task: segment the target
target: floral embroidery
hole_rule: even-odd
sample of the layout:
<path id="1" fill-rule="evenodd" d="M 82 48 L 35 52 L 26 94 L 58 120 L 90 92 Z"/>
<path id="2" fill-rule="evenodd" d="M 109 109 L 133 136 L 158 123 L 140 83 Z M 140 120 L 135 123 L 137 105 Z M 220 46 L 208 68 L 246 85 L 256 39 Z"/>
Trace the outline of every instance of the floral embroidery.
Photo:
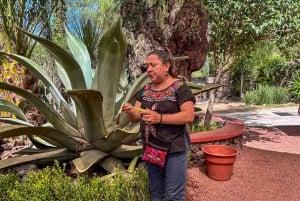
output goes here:
<path id="1" fill-rule="evenodd" d="M 143 100 L 150 102 L 157 102 L 165 100 L 176 101 L 176 90 L 182 86 L 183 82 L 179 80 L 177 81 L 176 81 L 171 85 L 167 88 L 163 90 L 159 91 L 154 90 L 152 89 L 153 85 L 151 84 L 147 84 L 144 88 L 143 95 L 142 93 Z M 146 125 L 145 128 L 145 135 L 148 136 L 150 134 L 154 136 L 157 136 L 155 126 L 150 126 Z M 155 105 L 152 105 L 151 110 L 156 111 L 157 107 L 157 103 L 153 104 Z"/>
<path id="2" fill-rule="evenodd" d="M 152 87 L 153 87 L 152 83 L 145 86 L 142 96 L 143 96 L 143 100 L 150 101 L 160 101 L 165 100 L 176 101 L 176 96 L 175 94 L 177 89 L 181 87 L 183 84 L 183 82 L 179 80 L 177 81 L 176 81 L 171 85 L 167 88 L 163 90 L 159 91 L 153 90 Z"/>
<path id="3" fill-rule="evenodd" d="M 146 146 L 145 152 L 144 153 L 142 157 L 143 160 L 161 166 L 159 167 L 164 167 L 167 155 L 167 152 L 162 150 L 160 150 L 150 146 Z"/>

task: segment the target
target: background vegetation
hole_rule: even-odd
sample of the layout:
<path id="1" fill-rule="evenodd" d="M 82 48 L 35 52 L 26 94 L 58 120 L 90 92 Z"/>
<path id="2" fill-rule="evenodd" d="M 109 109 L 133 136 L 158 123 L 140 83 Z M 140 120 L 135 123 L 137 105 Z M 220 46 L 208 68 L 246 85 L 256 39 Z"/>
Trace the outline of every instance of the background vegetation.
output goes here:
<path id="1" fill-rule="evenodd" d="M 20 28 L 59 44 L 67 53 L 71 53 L 65 38 L 65 25 L 78 38 L 84 42 L 91 60 L 91 68 L 95 69 L 99 64 L 97 58 L 102 56 L 98 48 L 103 35 L 120 16 L 122 20 L 122 25 L 128 44 L 126 59 L 124 65 L 125 72 L 119 83 L 132 85 L 144 71 L 143 66 L 145 54 L 154 48 L 168 47 L 175 56 L 188 56 L 188 59 L 177 62 L 177 73 L 191 79 L 192 73 L 202 69 L 197 76 L 215 76 L 214 82 L 225 86 L 219 90 L 211 91 L 204 124 L 209 124 L 213 113 L 213 103 L 217 101 L 230 100 L 234 98 L 239 98 L 249 104 L 275 104 L 293 101 L 299 101 L 300 97 L 300 2 L 292 0 L 265 1 L 219 0 L 176 0 L 172 1 L 160 0 L 143 0 L 139 1 L 123 0 L 80 0 L 76 1 L 68 0 L 47 1 L 37 0 L 0 0 L 0 48 L 2 52 L 24 56 L 33 60 L 47 72 L 52 81 L 61 93 L 66 101 L 71 105 L 71 98 L 65 91 L 67 84 L 58 79 L 57 64 L 54 58 L 31 38 L 26 35 Z M 32 74 L 20 63 L 12 59 L 1 59 L 0 68 L 0 82 L 20 87 L 35 95 L 54 108 L 58 108 L 44 86 L 36 76 Z M 46 121 L 38 111 L 32 106 L 26 118 L 34 125 L 40 126 Z M 0 98 L 7 101 L 18 105 L 23 99 L 11 92 L 0 90 Z M 13 113 L 1 110 L 1 117 L 16 117 Z M 118 96 L 108 100 L 114 99 L 119 100 Z"/>

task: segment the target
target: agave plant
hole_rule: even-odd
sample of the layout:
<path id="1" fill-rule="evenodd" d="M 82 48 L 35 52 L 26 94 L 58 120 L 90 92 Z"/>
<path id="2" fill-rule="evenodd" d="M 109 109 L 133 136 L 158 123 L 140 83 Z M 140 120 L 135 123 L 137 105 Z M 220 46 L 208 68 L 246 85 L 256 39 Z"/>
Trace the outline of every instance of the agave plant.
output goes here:
<path id="1" fill-rule="evenodd" d="M 123 102 L 134 102 L 137 91 L 149 81 L 146 74 L 142 74 L 127 91 L 126 95 L 118 96 L 120 87 L 119 83 L 124 67 L 127 45 L 121 26 L 119 19 L 101 38 L 98 48 L 97 68 L 93 72 L 89 55 L 85 45 L 66 29 L 67 42 L 72 55 L 51 41 L 45 39 L 23 30 L 28 36 L 34 39 L 48 50 L 56 60 L 57 70 L 66 89 L 66 93 L 72 100 L 71 104 L 66 101 L 61 93 L 40 66 L 30 59 L 22 56 L 5 52 L 0 52 L 0 56 L 7 56 L 17 61 L 37 76 L 52 94 L 55 104 L 49 104 L 29 92 L 15 86 L 0 82 L 0 89 L 11 91 L 23 97 L 24 101 L 17 105 L 0 98 L 0 111 L 12 112 L 16 118 L 0 117 L 0 121 L 5 122 L 0 128 L 0 138 L 5 138 L 22 135 L 30 136 L 37 147 L 24 149 L 18 152 L 19 156 L 0 160 L 0 169 L 6 168 L 25 163 L 34 163 L 60 161 L 71 161 L 79 173 L 85 172 L 94 165 L 99 164 L 109 172 L 113 172 L 116 167 L 124 169 L 123 159 L 133 159 L 130 168 L 134 166 L 142 151 L 142 146 L 136 141 L 140 138 L 139 125 L 129 123 L 125 115 L 119 111 Z M 26 120 L 26 107 L 29 103 L 36 107 L 48 122 L 41 126 L 34 126 Z M 194 94 L 207 91 L 220 86 L 216 85 L 203 87 L 189 83 Z"/>
<path id="2" fill-rule="evenodd" d="M 67 30 L 67 41 L 72 55 L 52 42 L 23 30 L 28 36 L 34 39 L 46 48 L 56 60 L 58 72 L 66 89 L 66 94 L 71 97 L 73 104 L 69 104 L 63 97 L 61 93 L 40 66 L 28 58 L 18 55 L 1 52 L 0 55 L 12 58 L 34 73 L 43 82 L 54 98 L 56 108 L 52 105 L 46 103 L 31 93 L 15 86 L 0 82 L 0 89 L 9 90 L 21 96 L 37 108 L 48 122 L 44 126 L 37 127 L 29 123 L 26 118 L 26 111 L 22 105 L 16 105 L 4 100 L 0 100 L 0 110 L 13 113 L 16 118 L 9 118 L 1 117 L 0 121 L 8 123 L 0 127 L 0 138 L 6 138 L 21 135 L 28 135 L 43 147 L 31 149 L 22 150 L 21 156 L 0 160 L 0 168 L 5 168 L 24 163 L 71 160 L 79 172 L 84 172 L 95 164 L 100 164 L 111 173 L 115 167 L 123 168 L 122 158 L 133 158 L 141 154 L 142 146 L 135 143 L 139 137 L 139 125 L 133 125 L 129 129 L 127 120 L 119 111 L 123 101 L 133 101 L 134 95 L 140 86 L 144 84 L 146 76 L 142 76 L 133 85 L 126 97 L 116 100 L 119 87 L 119 81 L 124 68 L 124 62 L 126 54 L 127 44 L 121 29 L 121 24 L 119 19 L 101 38 L 98 49 L 98 63 L 94 74 L 92 69 L 89 54 L 84 44 L 75 37 Z"/>

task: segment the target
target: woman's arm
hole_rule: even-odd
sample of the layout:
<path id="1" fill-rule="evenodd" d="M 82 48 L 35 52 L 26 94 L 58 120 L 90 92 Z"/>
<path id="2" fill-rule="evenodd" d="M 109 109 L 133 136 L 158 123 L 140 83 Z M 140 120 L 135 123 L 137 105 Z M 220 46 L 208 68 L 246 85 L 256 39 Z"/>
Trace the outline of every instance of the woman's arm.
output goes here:
<path id="1" fill-rule="evenodd" d="M 161 123 L 162 124 L 166 124 L 181 125 L 192 122 L 194 119 L 194 105 L 193 101 L 187 101 L 180 105 L 180 111 L 176 113 L 172 114 L 160 114 L 154 111 L 150 110 L 146 110 L 145 112 L 141 112 L 142 116 L 142 119 L 148 124 L 157 124 Z"/>

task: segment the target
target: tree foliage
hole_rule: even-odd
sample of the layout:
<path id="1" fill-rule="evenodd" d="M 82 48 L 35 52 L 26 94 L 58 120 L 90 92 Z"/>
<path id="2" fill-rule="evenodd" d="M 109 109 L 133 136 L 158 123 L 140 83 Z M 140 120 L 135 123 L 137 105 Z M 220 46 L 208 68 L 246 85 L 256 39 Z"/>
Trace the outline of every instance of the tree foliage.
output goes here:
<path id="1" fill-rule="evenodd" d="M 211 54 L 212 61 L 218 68 L 219 73 L 226 71 L 232 67 L 237 62 L 244 57 L 254 48 L 256 43 L 266 41 L 274 41 L 280 48 L 286 48 L 290 45 L 297 43 L 300 37 L 299 29 L 300 27 L 300 2 L 296 2 L 291 0 L 282 0 L 278 1 L 268 0 L 263 3 L 259 1 L 236 1 L 232 0 L 228 1 L 222 0 L 204 0 L 206 8 L 209 14 L 209 22 L 210 26 L 209 39 L 209 50 Z"/>
<path id="2" fill-rule="evenodd" d="M 130 73 L 133 77 L 137 76 L 141 73 L 142 69 L 141 67 L 144 62 L 146 54 L 152 50 L 164 47 L 168 47 L 175 56 L 187 56 L 190 58 L 175 63 L 177 64 L 176 69 L 177 74 L 190 78 L 192 72 L 201 69 L 205 61 L 208 49 L 207 35 L 207 16 L 203 8 L 202 2 L 198 0 L 180 0 L 170 1 L 152 0 L 150 1 L 146 0 L 136 1 L 126 0 L 122 2 L 121 9 L 121 14 L 123 18 L 123 25 L 128 31 L 128 37 L 129 47 L 127 63 Z"/>
<path id="3" fill-rule="evenodd" d="M 203 0 L 204 4 L 209 15 L 209 53 L 211 61 L 216 68 L 216 77 L 215 82 L 219 83 L 223 74 L 228 71 L 252 50 L 256 43 L 267 41 L 273 41 L 281 48 L 287 48 L 287 46 L 295 43 L 299 40 L 300 36 L 299 30 L 300 26 L 300 2 L 291 0 L 281 0 L 275 1 L 271 0 L 267 0 L 263 2 L 255 0 L 240 1 L 230 0 Z M 210 97 L 209 106 L 206 115 L 206 122 L 210 122 L 213 109 L 212 103 L 214 102 L 215 96 L 214 92 L 212 90 Z"/>
<path id="4" fill-rule="evenodd" d="M 52 14 L 54 10 L 57 5 L 57 1 L 26 0 L 21 1 L 17 0 L 0 0 L 0 35 L 5 36 L 7 40 L 5 40 L 3 45 L 6 50 L 22 55 L 30 57 L 31 54 L 34 47 L 34 44 L 31 39 L 26 38 L 25 34 L 18 28 L 24 29 L 42 36 L 47 38 L 49 37 L 50 23 L 50 19 Z"/>

